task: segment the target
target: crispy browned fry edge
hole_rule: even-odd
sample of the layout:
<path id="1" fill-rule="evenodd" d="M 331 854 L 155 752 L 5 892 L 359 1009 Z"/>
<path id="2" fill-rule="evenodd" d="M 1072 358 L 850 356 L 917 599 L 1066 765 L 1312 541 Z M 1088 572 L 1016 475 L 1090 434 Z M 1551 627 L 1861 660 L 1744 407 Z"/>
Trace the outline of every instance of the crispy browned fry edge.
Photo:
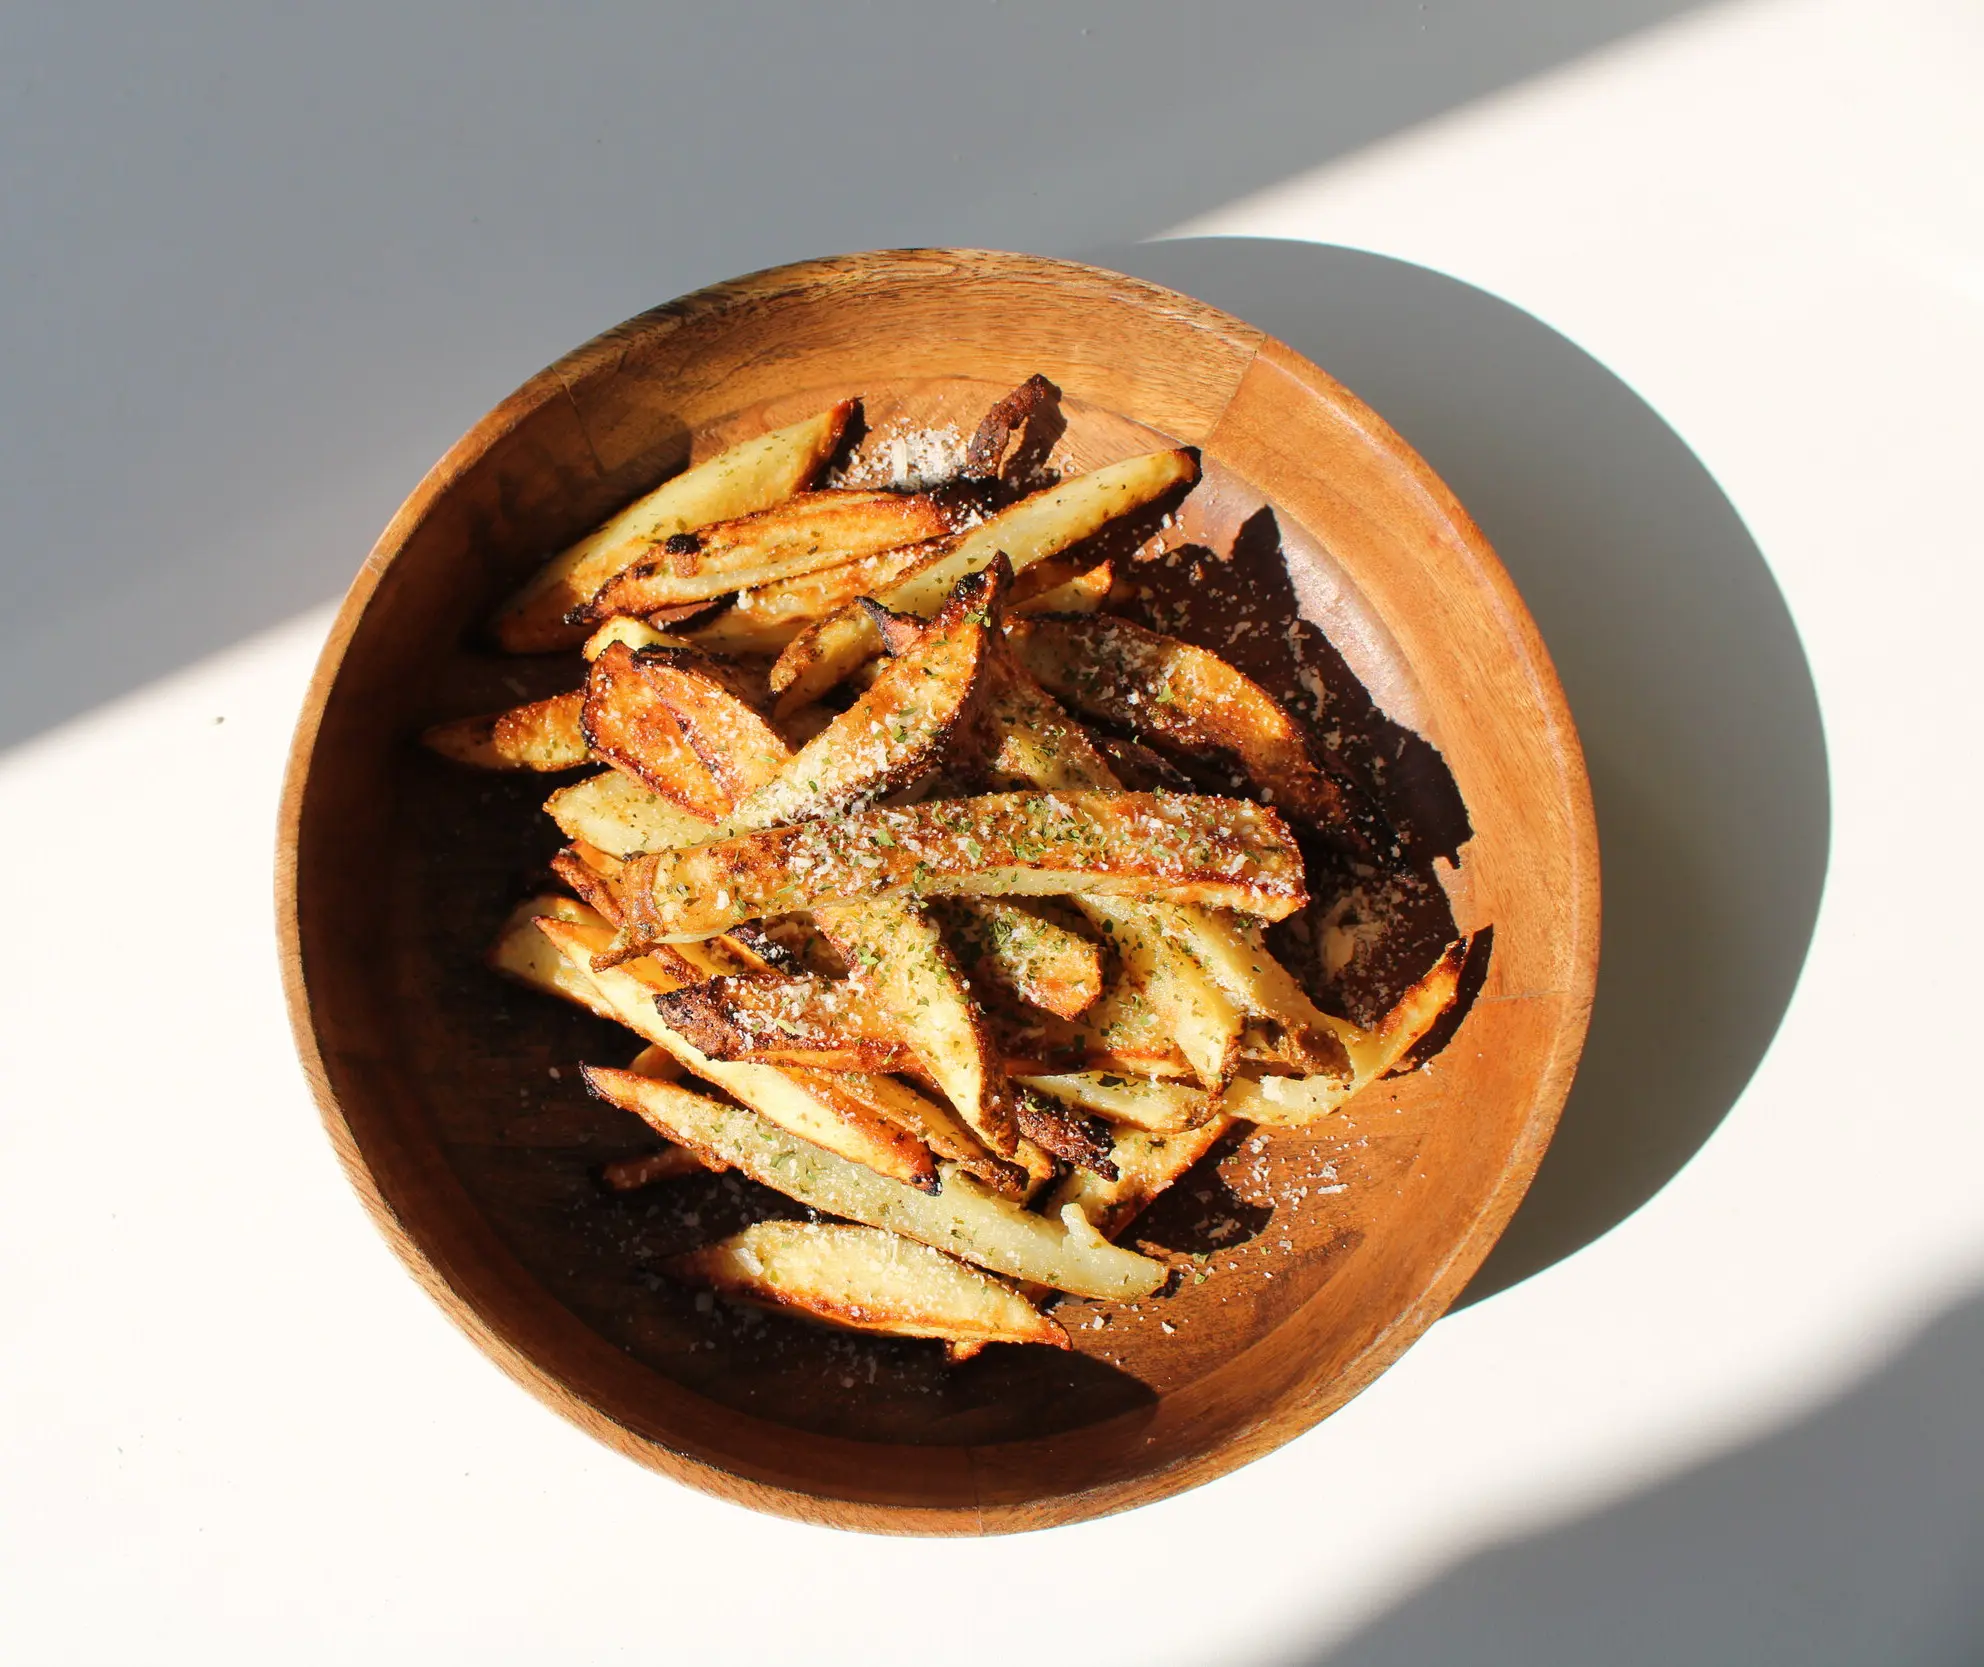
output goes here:
<path id="1" fill-rule="evenodd" d="M 1042 1151 L 1023 1139 L 1011 1160 L 993 1155 L 955 1112 L 941 1100 L 911 1088 L 888 1075 L 872 1073 L 845 1073 L 840 1078 L 844 1092 L 869 1104 L 878 1113 L 923 1141 L 938 1159 L 952 1163 L 1003 1196 L 1023 1198 L 1058 1174 L 1058 1167 Z"/>
<path id="2" fill-rule="evenodd" d="M 1344 770 L 1319 765 L 1295 720 L 1269 692 L 1213 652 L 1113 616 L 1016 619 L 1006 639 L 1011 650 L 1048 692 L 1085 715 L 1135 730 L 1142 736 L 1191 754 L 1220 752 L 1232 755 L 1263 794 L 1356 855 L 1369 856 L 1393 843 L 1372 800 Z"/>
<path id="3" fill-rule="evenodd" d="M 1034 1343 L 1067 1348 L 1070 1343 L 1059 1325 L 1004 1282 L 921 1243 L 881 1229 L 851 1224 L 762 1221 L 723 1241 L 664 1263 L 663 1271 L 683 1282 L 706 1286 L 733 1298 L 793 1311 L 840 1327 L 882 1334 L 941 1339 L 976 1348 L 990 1342 Z"/>
<path id="4" fill-rule="evenodd" d="M 1173 792 L 1193 792 L 1199 790 L 1186 775 L 1162 755 L 1138 742 L 1104 734 L 1094 734 L 1091 739 L 1107 764 L 1123 785 L 1134 790 L 1149 791 L 1160 789 Z"/>
<path id="5" fill-rule="evenodd" d="M 704 820 L 717 821 L 728 807 L 730 798 L 686 740 L 656 682 L 657 670 L 620 641 L 609 645 L 591 664 L 583 710 L 583 731 L 590 750 L 655 793 Z"/>
<path id="6" fill-rule="evenodd" d="M 879 1007 L 862 985 L 804 974 L 790 977 L 756 974 L 713 978 L 656 999 L 661 1020 L 710 1058 L 801 1065 L 830 1070 L 892 1072 L 912 1068 L 915 1057 L 894 1018 Z"/>
<path id="7" fill-rule="evenodd" d="M 1018 1128 L 1044 1150 L 1074 1166 L 1092 1171 L 1106 1179 L 1116 1179 L 1117 1170 L 1110 1154 L 1113 1142 L 1105 1124 L 1045 1095 L 1019 1085 L 1013 1093 Z"/>
<path id="8" fill-rule="evenodd" d="M 585 694 L 582 688 L 499 712 L 464 718 L 430 727 L 420 738 L 430 750 L 461 763 L 487 769 L 504 770 L 560 771 L 583 765 L 589 757 L 580 722 Z"/>
<path id="9" fill-rule="evenodd" d="M 505 604 L 491 626 L 498 645 L 514 653 L 538 653 L 577 646 L 586 632 L 565 623 L 567 609 L 582 603 L 659 538 L 766 507 L 805 487 L 830 459 L 859 403 L 850 398 L 819 414 L 731 447 L 660 485 L 551 560 Z"/>
<path id="10" fill-rule="evenodd" d="M 1038 411 L 1059 401 L 1060 389 L 1042 374 L 1036 372 L 990 407 L 968 443 L 964 471 L 970 477 L 991 478 L 998 476 L 1014 431 L 1023 429 Z"/>
<path id="11" fill-rule="evenodd" d="M 652 689 L 674 720 L 681 735 L 733 807 L 791 758 L 793 750 L 737 690 L 696 655 L 673 650 L 643 654 L 639 660 Z"/>
<path id="12" fill-rule="evenodd" d="M 673 536 L 625 569 L 566 617 L 573 624 L 595 624 L 616 614 L 645 615 L 656 609 L 712 601 L 725 595 L 830 568 L 884 551 L 941 537 L 956 528 L 963 504 L 934 494 L 840 489 L 799 494 L 759 513 Z"/>

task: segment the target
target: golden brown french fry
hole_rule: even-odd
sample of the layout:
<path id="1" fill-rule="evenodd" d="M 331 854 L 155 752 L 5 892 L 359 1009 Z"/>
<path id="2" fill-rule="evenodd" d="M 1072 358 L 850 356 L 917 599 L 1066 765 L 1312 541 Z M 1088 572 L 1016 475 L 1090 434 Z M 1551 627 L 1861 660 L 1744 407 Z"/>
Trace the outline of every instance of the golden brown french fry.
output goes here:
<path id="1" fill-rule="evenodd" d="M 730 803 L 729 795 L 684 735 L 659 685 L 672 670 L 616 641 L 591 662 L 581 724 L 590 751 L 697 818 L 713 821 L 721 817 Z"/>
<path id="2" fill-rule="evenodd" d="M 1012 1095 L 992 1036 L 941 931 L 929 912 L 914 902 L 883 898 L 862 905 L 814 908 L 812 918 L 850 965 L 860 967 L 862 980 L 880 1006 L 893 1015 L 927 1071 L 979 1139 L 997 1156 L 1012 1157 L 1018 1144 Z"/>
<path id="3" fill-rule="evenodd" d="M 1016 619 L 1006 637 L 1010 650 L 1051 695 L 1084 715 L 1127 727 L 1191 755 L 1218 751 L 1232 755 L 1267 799 L 1362 856 L 1389 845 L 1381 818 L 1366 793 L 1346 775 L 1321 768 L 1291 715 L 1265 689 L 1213 652 L 1116 617 Z"/>
<path id="4" fill-rule="evenodd" d="M 806 486 L 831 458 L 857 403 L 847 399 L 825 412 L 731 447 L 661 484 L 546 564 L 501 610 L 492 626 L 498 644 L 511 652 L 532 653 L 570 648 L 584 641 L 587 631 L 564 623 L 568 610 L 587 601 L 620 571 L 666 537 L 771 506 Z"/>
<path id="5" fill-rule="evenodd" d="M 1001 593 L 1011 577 L 1002 563 L 963 579 L 921 642 L 885 667 L 870 689 L 738 805 L 723 825 L 726 833 L 738 833 L 831 814 L 906 787 L 934 769 L 975 713 L 983 665 L 998 622 Z"/>
<path id="6" fill-rule="evenodd" d="M 1115 572 L 1113 563 L 1106 561 L 1073 575 L 1058 585 L 1014 598 L 1009 612 L 1019 616 L 1050 615 L 1085 615 L 1098 611 L 1108 599 L 1114 584 Z"/>
<path id="7" fill-rule="evenodd" d="M 636 652 L 656 650 L 680 650 L 701 654 L 699 645 L 686 636 L 658 629 L 644 619 L 625 616 L 616 616 L 607 620 L 588 637 L 582 647 L 582 657 L 590 663 L 616 641 Z"/>
<path id="8" fill-rule="evenodd" d="M 955 1166 L 943 1166 L 941 1191 L 929 1195 L 815 1147 L 750 1110 L 628 1073 L 584 1067 L 585 1080 L 600 1097 L 638 1115 L 656 1131 L 824 1213 L 898 1233 L 1009 1277 L 1103 1300 L 1133 1300 L 1149 1295 L 1164 1284 L 1168 1271 L 1156 1261 L 1110 1244 L 1093 1230 L 1079 1208 L 1052 1219 L 1026 1210 L 986 1189 Z"/>
<path id="9" fill-rule="evenodd" d="M 630 942 L 643 943 L 709 937 L 745 921 L 838 903 L 911 895 L 1081 895 L 1087 902 L 1122 896 L 1211 904 L 1279 920 L 1304 905 L 1306 894 L 1301 855 L 1275 812 L 1242 800 L 1084 792 L 991 795 L 866 811 L 733 837 L 676 851 L 644 853 L 629 860 L 617 886 Z"/>
<path id="10" fill-rule="evenodd" d="M 733 807 L 792 758 L 792 748 L 747 701 L 696 655 L 676 651 L 644 653 L 639 659 L 645 678 L 674 720 L 679 733 L 719 787 L 726 810 Z"/>
<path id="11" fill-rule="evenodd" d="M 460 719 L 431 727 L 422 734 L 423 744 L 444 757 L 480 768 L 502 770 L 560 771 L 584 764 L 589 756 L 580 723 L 585 691 L 576 690 L 495 713 Z"/>
<path id="12" fill-rule="evenodd" d="M 862 983 L 801 974 L 715 977 L 662 998 L 656 1004 L 662 1021 L 710 1058 L 799 1065 L 838 1071 L 893 1072 L 913 1069 L 917 1058 L 897 1023 Z"/>
<path id="13" fill-rule="evenodd" d="M 1038 913 L 1038 906 L 1003 898 L 956 899 L 933 905 L 937 918 L 974 977 L 1062 1017 L 1072 1018 L 1089 1009 L 1101 995 L 1103 986 L 1102 958 L 1097 944 Z"/>
<path id="14" fill-rule="evenodd" d="M 648 850 L 670 849 L 712 838 L 714 824 L 686 810 L 616 770 L 607 770 L 553 793 L 542 808 L 568 837 L 623 858 Z"/>
<path id="15" fill-rule="evenodd" d="M 1201 1088 L 1174 1081 L 1161 1081 L 1122 1072 L 1095 1071 L 1024 1076 L 1017 1079 L 1022 1085 L 1115 1123 L 1155 1133 L 1179 1133 L 1200 1126 L 1220 1111 Z M 1234 1079 L 1225 1091 L 1230 1096 L 1244 1079 Z"/>
<path id="16" fill-rule="evenodd" d="M 935 613 L 961 578 L 988 565 L 1001 552 L 1016 574 L 1090 536 L 1117 519 L 1198 478 L 1197 455 L 1187 449 L 1146 454 L 1079 476 L 1034 494 L 951 539 L 926 562 L 870 595 L 896 611 L 925 616 Z M 872 637 L 837 613 L 814 627 L 820 640 L 805 645 L 808 631 L 795 638 L 772 673 L 781 712 L 818 698 L 874 652 Z"/>
<path id="17" fill-rule="evenodd" d="M 883 551 L 944 536 L 956 528 L 967 506 L 960 496 L 866 490 L 827 490 L 799 494 L 766 510 L 670 537 L 612 579 L 572 616 L 595 624 L 616 614 L 645 615 L 656 609 L 702 602 L 844 564 Z"/>
<path id="18" fill-rule="evenodd" d="M 977 1345 L 992 1342 L 1033 1343 L 1069 1348 L 1065 1331 L 1007 1284 L 920 1242 L 876 1228 L 850 1224 L 768 1221 L 755 1224 L 725 1241 L 664 1263 L 664 1271 L 680 1280 L 749 1302 L 791 1310 L 839 1327 L 882 1334 L 939 1339 Z"/>

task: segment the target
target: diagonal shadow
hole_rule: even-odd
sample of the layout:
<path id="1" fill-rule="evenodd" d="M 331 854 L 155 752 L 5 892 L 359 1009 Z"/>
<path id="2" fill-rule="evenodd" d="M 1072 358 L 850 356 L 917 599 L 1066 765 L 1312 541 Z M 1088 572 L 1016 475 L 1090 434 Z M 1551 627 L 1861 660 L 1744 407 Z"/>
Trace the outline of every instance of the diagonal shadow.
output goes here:
<path id="1" fill-rule="evenodd" d="M 0 10 L 0 450 L 0 749 L 342 591 L 398 500 L 468 424 L 532 372 L 609 324 L 699 285 L 771 264 L 862 247 L 962 243 L 1039 250 L 1149 234 L 1687 10 L 1687 0 L 1436 0 L 1382 7 L 1357 0 L 980 0 L 973 4 L 654 6 L 627 0 L 552 10 L 354 0 L 338 7 L 92 7 L 29 3 Z"/>
<path id="2" fill-rule="evenodd" d="M 1885 1368 L 1824 1409 L 1768 1437 L 1596 1514 L 1526 1540 L 1486 1550 L 1452 1569 L 1343 1644 L 1277 1657 L 1289 1667 L 1426 1667 L 1454 1662 L 1479 1667 L 1782 1667 L 1972 1667 L 1984 1658 L 1984 1606 L 1977 1598 L 1984 1567 L 1984 1442 L 1975 1413 L 1978 1384 L 1984 1380 L 1984 1302 L 1974 1298 L 1941 1318 Z"/>
<path id="3" fill-rule="evenodd" d="M 1650 407 L 1595 360 L 1531 316 L 1471 286 L 1402 262 L 1352 250 L 1271 240 L 1192 239 L 1102 250 L 1093 259 L 1198 296 L 1268 330 L 1339 377 L 1399 429 L 1456 491 L 1509 568 L 1553 653 L 1587 752 L 1600 830 L 1606 912 L 1597 999 L 1585 1054 L 1558 1133 L 1530 1193 L 1461 1301 L 1478 1300 L 1576 1251 L 1645 1202 L 1692 1157 L 1734 1103 L 1776 1032 L 1809 947 L 1828 855 L 1828 772 L 1816 693 L 1793 623 L 1761 553 L 1707 470 Z"/>

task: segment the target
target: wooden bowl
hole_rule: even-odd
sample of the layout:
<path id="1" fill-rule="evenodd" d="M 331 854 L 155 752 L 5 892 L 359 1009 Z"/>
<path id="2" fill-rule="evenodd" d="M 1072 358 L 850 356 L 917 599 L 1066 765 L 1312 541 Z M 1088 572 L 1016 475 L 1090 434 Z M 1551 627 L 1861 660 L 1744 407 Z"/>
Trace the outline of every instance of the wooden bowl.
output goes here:
<path id="1" fill-rule="evenodd" d="M 279 896 L 286 989 L 299 1047 L 337 1153 L 390 1243 L 455 1322 L 546 1403 L 631 1458 L 729 1499 L 820 1523 L 899 1533 L 998 1533 L 1080 1520 L 1174 1494 L 1269 1452 L 1366 1387 L 1444 1310 L 1482 1260 L 1530 1181 L 1565 1097 L 1586 1026 L 1597 958 L 1598 868 L 1588 786 L 1570 716 L 1541 641 L 1502 567 L 1446 487 L 1382 420 L 1310 362 L 1210 306 L 1110 272 L 1006 253 L 918 250 L 814 261 L 718 285 L 634 319 L 541 373 L 468 432 L 401 507 L 355 580 L 323 653 L 294 742 L 282 813 Z M 1139 1231 L 1180 1260 L 1179 1290 L 1130 1310 L 1068 1304 L 1073 1353 L 1003 1346 L 949 1369 L 932 1343 L 848 1337 L 696 1303 L 653 1273 L 655 1260 L 738 1220 L 749 1199 L 713 1179 L 617 1198 L 594 1183 L 600 1162 L 653 1144 L 634 1120 L 584 1096 L 577 1061 L 625 1062 L 635 1045 L 599 1020 L 499 982 L 480 962 L 494 927 L 556 848 L 540 778 L 474 776 L 424 754 L 409 739 L 430 722 L 575 685 L 576 658 L 503 659 L 482 647 L 479 623 L 536 562 L 690 459 L 856 393 L 872 427 L 961 420 L 1037 370 L 1065 390 L 1063 458 L 1084 467 L 1160 443 L 1201 447 L 1206 477 L 1168 538 L 1185 552 L 1138 569 L 1150 615 L 1208 637 L 1299 700 L 1323 690 L 1322 719 L 1412 836 L 1417 884 L 1380 922 L 1341 999 L 1371 1006 L 1448 927 L 1493 928 L 1469 964 L 1485 981 L 1430 1068 L 1391 1079 L 1318 1128 L 1232 1146 L 1159 1203 Z M 1219 611 L 1238 599 L 1267 620 L 1232 643 Z"/>

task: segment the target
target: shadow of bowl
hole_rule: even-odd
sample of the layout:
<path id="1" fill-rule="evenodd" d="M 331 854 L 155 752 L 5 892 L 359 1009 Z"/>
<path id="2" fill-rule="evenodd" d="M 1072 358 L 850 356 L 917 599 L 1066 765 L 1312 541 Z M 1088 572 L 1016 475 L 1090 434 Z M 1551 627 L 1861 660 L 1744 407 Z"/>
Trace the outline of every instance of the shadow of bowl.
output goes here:
<path id="1" fill-rule="evenodd" d="M 1816 691 L 1792 620 L 1763 556 L 1721 489 L 1679 436 L 1615 374 L 1534 317 L 1479 289 L 1408 263 L 1350 249 L 1275 240 L 1211 238 L 1111 247 L 1081 257 L 1180 290 L 1256 324 L 1324 367 L 1377 409 L 1457 492 L 1508 568 L 1545 637 L 1580 729 L 1596 803 L 1605 885 L 1603 944 L 1593 1021 L 1571 1098 L 1532 1189 L 1460 1302 L 1489 1296 L 1579 1250 L 1645 1203 L 1693 1156 L 1734 1104 L 1776 1033 L 1808 950 L 1825 873 L 1829 838 L 1828 770 Z"/>

